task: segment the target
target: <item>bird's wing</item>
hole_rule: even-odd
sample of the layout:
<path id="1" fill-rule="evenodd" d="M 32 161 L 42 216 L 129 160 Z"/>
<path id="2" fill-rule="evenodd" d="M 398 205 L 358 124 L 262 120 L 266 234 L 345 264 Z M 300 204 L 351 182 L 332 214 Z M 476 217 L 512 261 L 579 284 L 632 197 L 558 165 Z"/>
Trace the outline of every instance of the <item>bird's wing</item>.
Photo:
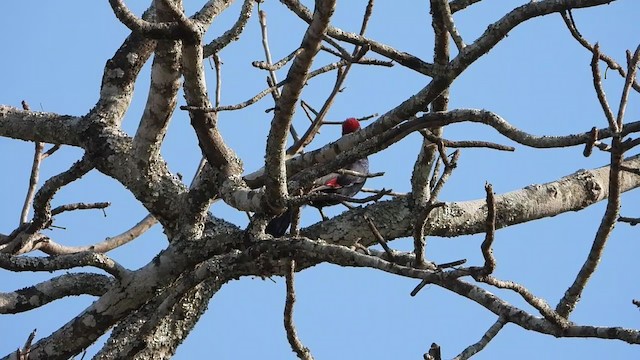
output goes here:
<path id="1" fill-rule="evenodd" d="M 337 181 L 338 181 L 339 174 L 335 173 L 331 173 L 316 179 L 313 184 L 313 188 L 312 191 L 317 191 L 317 188 L 321 187 L 326 188 L 333 188 L 338 187 L 340 186 Z"/>

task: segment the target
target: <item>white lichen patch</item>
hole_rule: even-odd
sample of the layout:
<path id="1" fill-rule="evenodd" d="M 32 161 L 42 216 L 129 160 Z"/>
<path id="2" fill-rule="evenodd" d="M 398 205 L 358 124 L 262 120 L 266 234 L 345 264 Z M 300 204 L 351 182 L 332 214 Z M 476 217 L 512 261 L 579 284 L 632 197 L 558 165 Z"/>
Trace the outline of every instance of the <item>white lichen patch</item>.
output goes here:
<path id="1" fill-rule="evenodd" d="M 111 69 L 107 71 L 107 77 L 114 78 L 122 78 L 125 74 L 124 70 L 123 70 L 119 68 L 114 68 L 116 69 Z"/>
<path id="2" fill-rule="evenodd" d="M 94 327 L 96 326 L 96 322 L 95 318 L 91 315 L 87 315 L 82 321 L 85 326 L 90 327 Z"/>
<path id="3" fill-rule="evenodd" d="M 38 296 L 34 295 L 29 298 L 29 304 L 33 306 L 37 306 L 41 305 L 40 298 Z"/>
<path id="4" fill-rule="evenodd" d="M 129 62 L 129 63 L 133 64 L 137 61 L 139 57 L 138 54 L 134 53 L 130 53 L 126 55 L 126 57 Z"/>

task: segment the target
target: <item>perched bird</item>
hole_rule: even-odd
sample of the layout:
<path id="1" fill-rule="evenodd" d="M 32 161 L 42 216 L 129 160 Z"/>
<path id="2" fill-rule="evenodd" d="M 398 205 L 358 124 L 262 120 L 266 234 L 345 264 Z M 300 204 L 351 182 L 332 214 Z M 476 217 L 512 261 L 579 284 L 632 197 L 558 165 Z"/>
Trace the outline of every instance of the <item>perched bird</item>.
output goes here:
<path id="1" fill-rule="evenodd" d="M 354 197 L 362 188 L 366 180 L 366 176 L 359 176 L 355 174 L 345 174 L 331 173 L 317 180 L 316 186 L 309 191 L 312 192 L 322 192 L 328 194 L 337 194 L 346 197 Z M 284 213 L 273 219 L 269 223 L 266 228 L 267 233 L 275 237 L 280 237 L 284 235 L 292 221 L 292 209 L 287 209 Z M 369 163 L 366 157 L 354 162 L 343 168 L 360 174 L 368 174 L 369 170 Z M 350 134 L 360 129 L 360 124 L 358 120 L 354 118 L 348 118 L 342 124 L 342 135 Z M 327 199 L 325 200 L 317 200 L 310 203 L 310 205 L 317 208 L 320 212 L 323 220 L 327 218 L 322 211 L 323 207 L 335 205 L 342 201 L 334 199 Z"/>

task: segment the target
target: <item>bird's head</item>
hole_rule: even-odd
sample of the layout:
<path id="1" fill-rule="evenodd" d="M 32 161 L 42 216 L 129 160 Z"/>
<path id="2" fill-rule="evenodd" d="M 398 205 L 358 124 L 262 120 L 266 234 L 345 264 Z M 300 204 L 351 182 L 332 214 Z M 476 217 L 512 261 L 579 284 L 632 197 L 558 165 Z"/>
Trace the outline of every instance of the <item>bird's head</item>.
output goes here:
<path id="1" fill-rule="evenodd" d="M 342 124 L 342 135 L 344 135 L 352 133 L 360 129 L 360 125 L 359 121 L 355 118 L 347 118 Z"/>

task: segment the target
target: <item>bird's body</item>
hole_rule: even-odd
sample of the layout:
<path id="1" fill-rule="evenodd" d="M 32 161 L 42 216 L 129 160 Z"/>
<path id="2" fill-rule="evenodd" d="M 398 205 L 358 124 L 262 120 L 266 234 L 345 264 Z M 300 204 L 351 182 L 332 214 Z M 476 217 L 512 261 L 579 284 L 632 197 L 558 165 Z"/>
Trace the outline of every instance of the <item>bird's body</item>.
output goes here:
<path id="1" fill-rule="evenodd" d="M 366 180 L 366 177 L 352 174 L 331 174 L 334 175 L 327 180 L 323 184 L 311 190 L 328 194 L 337 194 L 346 197 L 354 197 L 362 188 Z M 363 158 L 357 160 L 343 169 L 349 170 L 359 174 L 367 175 L 369 171 L 369 163 L 367 158 Z M 320 209 L 323 207 L 339 204 L 341 200 L 327 199 L 325 200 L 317 200 L 310 203 L 310 205 Z"/>
<path id="2" fill-rule="evenodd" d="M 365 175 L 369 173 L 369 163 L 366 157 L 354 162 L 343 168 L 357 174 L 341 174 L 335 173 L 329 174 L 317 180 L 317 185 L 309 191 L 312 192 L 320 192 L 328 194 L 336 194 L 349 198 L 355 196 L 362 188 L 366 180 L 366 176 L 359 176 L 358 174 Z M 291 209 L 287 209 L 284 213 L 271 220 L 266 228 L 266 233 L 276 237 L 280 237 L 284 235 L 290 225 L 293 215 Z M 345 135 L 357 131 L 360 127 L 359 122 L 353 118 L 349 118 L 342 123 L 342 134 Z M 324 199 L 320 200 L 316 200 L 310 203 L 311 206 L 318 208 L 323 218 L 325 217 L 321 210 L 323 207 L 335 205 L 340 203 L 341 199 Z"/>

